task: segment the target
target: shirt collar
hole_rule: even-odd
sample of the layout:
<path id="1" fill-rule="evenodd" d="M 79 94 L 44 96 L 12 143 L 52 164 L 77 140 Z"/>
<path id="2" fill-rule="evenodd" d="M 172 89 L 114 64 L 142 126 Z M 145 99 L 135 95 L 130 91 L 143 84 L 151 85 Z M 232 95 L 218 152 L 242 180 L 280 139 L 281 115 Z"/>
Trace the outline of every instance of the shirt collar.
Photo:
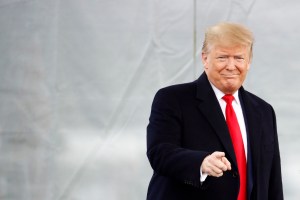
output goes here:
<path id="1" fill-rule="evenodd" d="M 222 99 L 223 100 L 222 98 L 225 94 L 216 87 L 210 82 L 210 83 L 215 94 L 218 100 L 218 101 Z M 239 92 L 238 90 L 233 94 L 234 98 L 234 99 L 237 103 L 238 104 L 240 105 L 240 102 L 238 92 Z"/>

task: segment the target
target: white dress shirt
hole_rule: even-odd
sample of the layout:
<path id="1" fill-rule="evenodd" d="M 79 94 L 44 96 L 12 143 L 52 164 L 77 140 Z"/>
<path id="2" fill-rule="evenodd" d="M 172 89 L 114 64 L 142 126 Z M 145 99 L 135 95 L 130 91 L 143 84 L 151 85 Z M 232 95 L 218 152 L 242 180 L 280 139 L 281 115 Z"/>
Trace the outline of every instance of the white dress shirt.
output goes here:
<path id="1" fill-rule="evenodd" d="M 245 156 L 247 161 L 247 136 L 245 122 L 241 105 L 238 94 L 238 91 L 237 91 L 232 95 L 234 96 L 234 100 L 232 101 L 232 105 L 236 115 L 240 128 L 242 136 L 245 152 Z M 226 118 L 225 110 L 226 108 L 226 104 L 225 100 L 222 99 L 225 94 L 217 88 L 211 83 L 210 83 L 212 87 L 218 101 L 222 110 L 225 120 Z M 200 169 L 201 178 L 200 179 L 201 182 L 204 182 L 207 177 L 207 175 L 206 173 L 202 173 L 202 169 Z"/>

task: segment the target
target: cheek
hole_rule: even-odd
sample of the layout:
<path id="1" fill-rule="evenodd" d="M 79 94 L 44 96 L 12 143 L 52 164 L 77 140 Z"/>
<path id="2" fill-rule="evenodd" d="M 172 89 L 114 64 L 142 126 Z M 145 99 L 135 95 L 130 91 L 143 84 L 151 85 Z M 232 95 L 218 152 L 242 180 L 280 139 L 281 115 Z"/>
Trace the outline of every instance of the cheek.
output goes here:
<path id="1" fill-rule="evenodd" d="M 214 71 L 217 73 L 221 73 L 219 74 L 223 73 L 226 73 L 226 64 L 222 63 L 215 63 L 214 67 Z"/>
<path id="2" fill-rule="evenodd" d="M 248 64 L 243 64 L 245 65 L 240 65 L 238 68 L 238 69 L 240 72 L 240 73 L 245 75 L 245 73 L 246 75 L 250 67 L 250 65 Z"/>

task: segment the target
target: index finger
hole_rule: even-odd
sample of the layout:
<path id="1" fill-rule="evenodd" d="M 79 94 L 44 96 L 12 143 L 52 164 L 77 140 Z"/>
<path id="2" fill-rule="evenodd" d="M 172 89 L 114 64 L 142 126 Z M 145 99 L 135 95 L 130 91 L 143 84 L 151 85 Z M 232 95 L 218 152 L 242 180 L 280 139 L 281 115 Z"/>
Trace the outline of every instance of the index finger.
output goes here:
<path id="1" fill-rule="evenodd" d="M 222 162 L 226 165 L 228 170 L 231 170 L 231 164 L 225 156 L 223 157 L 222 158 Z"/>

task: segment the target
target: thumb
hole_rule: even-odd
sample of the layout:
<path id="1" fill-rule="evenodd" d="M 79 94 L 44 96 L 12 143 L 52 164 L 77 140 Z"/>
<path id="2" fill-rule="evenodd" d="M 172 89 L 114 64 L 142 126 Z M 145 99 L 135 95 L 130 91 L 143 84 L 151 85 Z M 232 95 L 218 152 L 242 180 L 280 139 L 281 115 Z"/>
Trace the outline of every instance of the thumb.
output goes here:
<path id="1" fill-rule="evenodd" d="M 220 159 L 226 155 L 224 154 L 226 153 L 217 151 L 213 153 L 216 158 Z"/>

